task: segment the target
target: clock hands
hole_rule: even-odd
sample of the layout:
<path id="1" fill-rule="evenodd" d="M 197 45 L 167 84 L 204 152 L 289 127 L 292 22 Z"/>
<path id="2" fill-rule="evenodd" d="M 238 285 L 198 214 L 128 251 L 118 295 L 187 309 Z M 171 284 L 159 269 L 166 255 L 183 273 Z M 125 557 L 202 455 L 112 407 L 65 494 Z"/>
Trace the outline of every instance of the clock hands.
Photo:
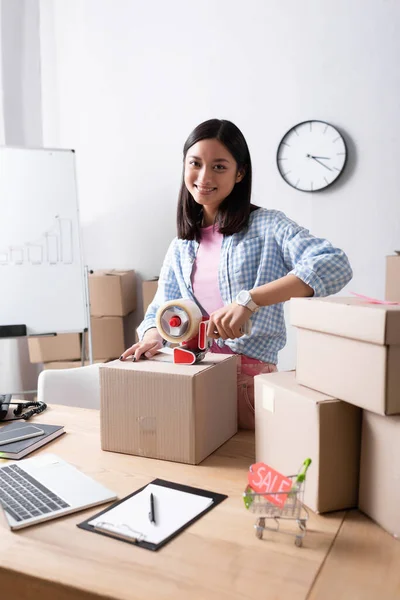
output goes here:
<path id="1" fill-rule="evenodd" d="M 323 166 L 327 169 L 331 171 L 333 170 L 318 159 L 325 159 L 329 160 L 331 158 L 327 157 L 316 157 L 312 155 L 308 154 L 307 153 L 307 158 L 310 158 L 314 160 Z"/>
<path id="2" fill-rule="evenodd" d="M 312 157 L 314 160 L 323 166 L 327 169 L 331 171 L 333 170 L 330 168 L 322 162 L 316 158 Z"/>

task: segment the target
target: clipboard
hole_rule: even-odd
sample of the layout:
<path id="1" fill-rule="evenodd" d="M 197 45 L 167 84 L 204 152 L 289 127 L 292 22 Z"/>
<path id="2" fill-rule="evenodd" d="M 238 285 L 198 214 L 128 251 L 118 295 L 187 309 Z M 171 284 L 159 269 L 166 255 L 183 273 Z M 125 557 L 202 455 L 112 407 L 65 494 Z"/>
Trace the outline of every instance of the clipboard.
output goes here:
<path id="1" fill-rule="evenodd" d="M 214 508 L 228 497 L 227 495 L 216 493 L 210 491 L 160 479 L 155 479 L 144 486 L 138 489 L 134 492 L 115 502 L 104 510 L 92 516 L 88 519 L 78 524 L 77 527 L 88 531 L 123 541 L 148 550 L 156 551 L 165 545 L 200 518 Z M 157 544 L 141 539 L 130 539 L 117 533 L 100 530 L 89 523 L 103 515 L 106 516 L 107 512 L 126 501 L 130 498 L 143 491 L 150 483 L 159 486 L 208 498 L 212 500 L 212 504 L 198 514 L 192 519 L 188 521 L 181 527 Z"/>

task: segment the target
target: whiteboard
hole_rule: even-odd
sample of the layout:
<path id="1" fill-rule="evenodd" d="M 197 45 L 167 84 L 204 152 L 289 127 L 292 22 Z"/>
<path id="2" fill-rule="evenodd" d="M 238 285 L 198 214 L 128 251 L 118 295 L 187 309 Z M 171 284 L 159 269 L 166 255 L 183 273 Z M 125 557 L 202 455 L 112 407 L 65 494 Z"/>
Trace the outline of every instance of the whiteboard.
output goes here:
<path id="1" fill-rule="evenodd" d="M 81 331 L 88 327 L 85 270 L 81 247 L 74 151 L 68 150 L 31 149 L 0 147 L 0 325 L 26 324 L 28 335 Z"/>

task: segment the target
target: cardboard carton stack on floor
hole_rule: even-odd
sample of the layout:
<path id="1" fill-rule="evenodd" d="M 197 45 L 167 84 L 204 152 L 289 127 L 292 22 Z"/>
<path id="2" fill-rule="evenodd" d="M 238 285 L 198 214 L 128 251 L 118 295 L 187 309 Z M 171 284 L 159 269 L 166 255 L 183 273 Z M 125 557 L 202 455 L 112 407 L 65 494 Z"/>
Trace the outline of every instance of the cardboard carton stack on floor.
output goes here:
<path id="1" fill-rule="evenodd" d="M 89 275 L 89 284 L 93 362 L 104 362 L 119 357 L 125 348 L 124 335 L 124 320 L 136 307 L 136 279 L 134 270 L 126 271 L 110 270 L 112 271 L 95 271 Z M 27 338 L 31 363 L 44 363 L 44 368 L 68 368 L 81 366 L 82 342 L 82 333 L 69 333 L 52 336 L 36 337 Z M 87 333 L 85 344 L 88 352 Z"/>
<path id="2" fill-rule="evenodd" d="M 296 384 L 341 399 L 349 407 L 362 409 L 361 450 L 358 505 L 361 510 L 396 537 L 400 535 L 400 257 L 387 257 L 386 298 L 399 304 L 388 304 L 373 302 L 353 297 L 349 298 L 339 297 L 300 299 L 291 299 L 291 322 L 297 329 L 297 355 Z M 340 427 L 336 427 L 337 435 L 341 435 Z"/>

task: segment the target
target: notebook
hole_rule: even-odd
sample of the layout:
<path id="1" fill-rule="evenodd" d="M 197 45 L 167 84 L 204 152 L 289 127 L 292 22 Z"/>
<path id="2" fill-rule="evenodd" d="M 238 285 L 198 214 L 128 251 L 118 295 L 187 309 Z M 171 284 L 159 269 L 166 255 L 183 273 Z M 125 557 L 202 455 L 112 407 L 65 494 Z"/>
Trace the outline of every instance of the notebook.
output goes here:
<path id="1" fill-rule="evenodd" d="M 81 524 L 78 527 L 120 539 L 152 550 L 156 550 L 226 498 L 228 496 L 157 479 L 143 488 L 118 502 L 109 508 Z M 154 511 L 155 523 L 151 521 L 151 493 L 154 500 Z"/>
<path id="2" fill-rule="evenodd" d="M 0 458 L 6 458 L 16 460 L 20 459 L 65 433 L 64 426 L 45 425 L 34 422 L 34 426 L 45 432 L 40 436 L 5 444 L 0 445 Z M 0 432 L 3 434 L 17 430 L 23 434 L 23 429 L 31 427 L 31 425 L 20 420 L 17 420 L 9 424 L 5 425 L 0 428 Z"/>

